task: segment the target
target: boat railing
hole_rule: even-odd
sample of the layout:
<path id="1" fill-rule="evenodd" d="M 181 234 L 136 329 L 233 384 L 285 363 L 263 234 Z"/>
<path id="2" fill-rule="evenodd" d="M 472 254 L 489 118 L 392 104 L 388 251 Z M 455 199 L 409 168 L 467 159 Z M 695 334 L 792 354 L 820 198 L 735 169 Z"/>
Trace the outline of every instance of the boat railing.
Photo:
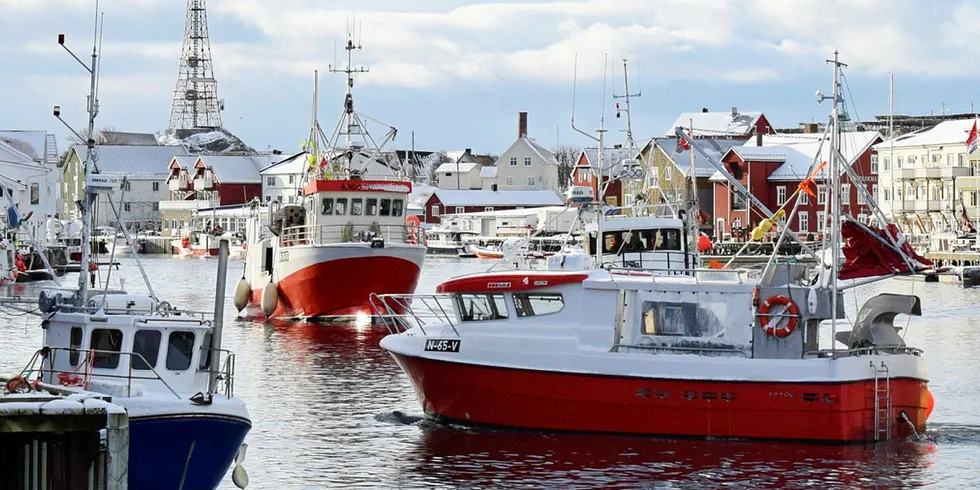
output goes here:
<path id="1" fill-rule="evenodd" d="M 123 379 L 126 383 L 126 397 L 132 396 L 132 381 L 158 381 L 178 399 L 182 398 L 141 354 L 132 352 L 92 349 L 57 347 L 48 346 L 36 351 L 20 374 L 26 379 L 34 372 L 41 374 L 47 381 L 53 384 L 57 383 L 67 386 L 77 386 L 87 390 L 94 379 Z M 124 356 L 130 360 L 126 374 L 93 372 L 95 355 Z M 59 352 L 67 352 L 69 356 L 74 353 L 78 353 L 81 361 L 72 371 L 54 369 Z M 134 375 L 133 368 L 136 360 L 140 360 L 145 368 L 136 371 L 148 371 L 151 375 Z M 47 368 L 43 368 L 45 359 L 48 359 Z"/>
<path id="2" fill-rule="evenodd" d="M 641 270 L 653 266 L 665 271 L 682 275 L 687 273 L 697 262 L 696 254 L 684 251 L 674 250 L 644 250 L 640 251 L 624 251 L 620 254 L 603 253 L 603 263 L 626 269 Z"/>
<path id="3" fill-rule="evenodd" d="M 204 350 L 212 356 L 210 366 L 218 366 L 217 375 L 218 384 L 214 388 L 221 388 L 215 390 L 216 393 L 224 395 L 228 398 L 234 397 L 235 359 L 235 354 L 229 350 L 225 349 L 217 349 L 212 348 Z M 204 369 L 200 371 L 211 371 L 211 369 Z"/>
<path id="4" fill-rule="evenodd" d="M 412 224 L 386 225 L 356 225 L 347 224 L 309 225 L 295 226 L 284 228 L 279 238 L 282 247 L 344 243 L 371 243 L 377 238 L 381 238 L 384 242 L 397 243 L 424 243 L 423 232 L 420 227 Z"/>
<path id="5" fill-rule="evenodd" d="M 452 295 L 446 294 L 384 294 L 380 295 L 373 293 L 369 296 L 369 301 L 377 317 L 381 319 L 390 334 L 397 334 L 418 326 L 423 335 L 429 335 L 424 328 L 436 325 L 448 325 L 458 337 L 459 333 L 455 324 L 455 310 Z"/>
<path id="6" fill-rule="evenodd" d="M 648 276 L 655 281 L 666 276 L 685 276 L 693 278 L 699 285 L 702 281 L 723 282 L 730 282 L 738 284 L 744 283 L 748 275 L 748 271 L 736 269 L 715 269 L 693 268 L 651 268 L 623 266 L 615 264 L 605 264 L 604 268 L 612 274 L 634 276 Z"/>
<path id="7" fill-rule="evenodd" d="M 609 352 L 621 352 L 628 349 L 634 349 L 675 354 L 692 354 L 706 356 L 731 356 L 750 357 L 749 353 L 742 349 L 736 348 L 703 347 L 695 346 L 672 346 L 641 344 L 614 344 Z"/>
<path id="8" fill-rule="evenodd" d="M 626 206 L 611 208 L 607 208 L 607 212 L 613 212 L 616 214 L 606 214 L 605 217 L 607 221 L 619 219 L 626 219 L 640 217 L 677 218 L 676 212 L 670 204 L 660 203 L 655 204 L 647 204 Z"/>
<path id="9" fill-rule="evenodd" d="M 901 354 L 910 355 L 919 357 L 923 354 L 922 350 L 917 348 L 904 346 L 868 346 L 848 349 L 824 349 L 805 352 L 805 358 L 831 358 L 835 359 L 858 356 L 888 354 L 888 355 Z"/>

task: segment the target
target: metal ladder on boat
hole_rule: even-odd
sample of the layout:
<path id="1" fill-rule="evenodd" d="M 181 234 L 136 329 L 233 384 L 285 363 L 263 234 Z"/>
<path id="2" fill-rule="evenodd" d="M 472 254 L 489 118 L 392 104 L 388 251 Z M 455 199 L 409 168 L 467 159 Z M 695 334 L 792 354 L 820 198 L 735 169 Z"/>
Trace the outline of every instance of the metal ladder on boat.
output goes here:
<path id="1" fill-rule="evenodd" d="M 875 441 L 886 440 L 891 439 L 892 419 L 892 399 L 890 391 L 890 377 L 889 370 L 884 361 L 881 361 L 880 366 L 875 366 L 874 361 L 870 361 L 870 366 L 873 370 L 874 378 L 874 411 Z"/>

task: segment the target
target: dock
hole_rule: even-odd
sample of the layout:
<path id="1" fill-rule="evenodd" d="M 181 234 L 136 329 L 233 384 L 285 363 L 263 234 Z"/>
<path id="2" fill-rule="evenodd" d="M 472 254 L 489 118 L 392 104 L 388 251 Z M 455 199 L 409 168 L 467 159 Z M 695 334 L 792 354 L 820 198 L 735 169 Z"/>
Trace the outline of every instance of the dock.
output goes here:
<path id="1" fill-rule="evenodd" d="M 0 383 L 6 385 L 0 398 L 0 459 L 3 463 L 3 471 L 0 475 L 0 488 L 23 488 L 28 489 L 67 488 L 93 490 L 124 490 L 128 488 L 129 446 L 129 419 L 125 409 L 111 403 L 109 397 L 91 393 L 71 391 L 58 386 L 38 382 L 36 387 L 23 381 L 0 377 Z"/>

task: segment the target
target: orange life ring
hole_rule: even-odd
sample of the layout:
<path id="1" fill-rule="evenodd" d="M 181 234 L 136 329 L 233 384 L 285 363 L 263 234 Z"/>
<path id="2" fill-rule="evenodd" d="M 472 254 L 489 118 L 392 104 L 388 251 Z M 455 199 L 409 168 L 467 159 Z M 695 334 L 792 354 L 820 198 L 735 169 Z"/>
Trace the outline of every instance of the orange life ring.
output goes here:
<path id="1" fill-rule="evenodd" d="M 760 326 L 767 335 L 779 338 L 784 338 L 790 335 L 797 328 L 799 313 L 799 309 L 795 303 L 788 297 L 783 295 L 776 295 L 768 298 L 759 306 L 757 314 Z M 778 305 L 786 306 L 786 313 L 788 317 L 786 324 L 779 327 L 769 326 L 770 319 L 769 312 L 772 307 Z"/>

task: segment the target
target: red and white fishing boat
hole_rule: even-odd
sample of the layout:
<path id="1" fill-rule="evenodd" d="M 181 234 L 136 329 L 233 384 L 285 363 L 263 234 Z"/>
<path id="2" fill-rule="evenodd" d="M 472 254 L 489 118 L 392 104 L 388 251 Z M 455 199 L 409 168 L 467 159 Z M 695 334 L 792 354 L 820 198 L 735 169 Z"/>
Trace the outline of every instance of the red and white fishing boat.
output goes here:
<path id="1" fill-rule="evenodd" d="M 218 248 L 219 238 L 207 232 L 194 230 L 183 232 L 181 238 L 172 240 L 171 243 L 175 254 L 180 258 L 218 256 Z"/>
<path id="2" fill-rule="evenodd" d="M 416 222 L 407 222 L 406 211 L 412 183 L 400 177 L 398 165 L 387 160 L 380 148 L 394 137 L 395 129 L 391 128 L 379 144 L 369 135 L 360 114 L 355 111 L 352 94 L 353 74 L 361 70 L 351 66 L 351 52 L 358 48 L 350 39 L 347 44 L 348 62 L 346 70 L 334 70 L 347 74 L 347 91 L 340 119 L 331 139 L 324 137 L 316 120 L 316 94 L 312 133 L 304 152 L 289 157 L 284 162 L 299 160 L 304 163 L 306 175 L 297 204 L 255 205 L 246 232 L 246 263 L 244 276 L 236 292 L 236 306 L 241 310 L 249 303 L 258 305 L 267 317 L 309 317 L 370 315 L 369 297 L 372 292 L 411 293 L 416 287 L 426 251 Z M 320 140 L 329 141 L 327 148 L 321 151 Z"/>
<path id="3" fill-rule="evenodd" d="M 467 249 L 478 258 L 485 259 L 499 259 L 503 258 L 505 254 L 503 250 L 499 248 L 482 247 L 477 245 L 470 245 Z"/>
<path id="4" fill-rule="evenodd" d="M 921 315 L 920 300 L 913 295 L 879 294 L 863 304 L 848 332 L 844 330 L 844 291 L 874 279 L 924 270 L 932 265 L 914 253 L 891 224 L 874 229 L 852 220 L 839 225 L 840 164 L 835 150 L 831 159 L 829 208 L 833 211 L 829 246 L 838 246 L 840 231 L 845 239 L 843 268 L 834 260 L 811 267 L 797 263 L 770 263 L 758 277 L 741 270 L 686 269 L 671 261 L 670 270 L 604 266 L 603 253 L 596 252 L 597 267 L 585 270 L 488 272 L 453 279 L 438 286 L 436 296 L 375 295 L 371 301 L 392 333 L 380 342 L 408 375 L 427 416 L 459 423 L 534 429 L 682 436 L 778 439 L 851 443 L 897 438 L 923 432 L 932 406 L 923 351 L 906 345 L 893 323 L 895 315 Z M 779 228 L 779 213 L 763 223 Z M 748 192 L 717 165 L 738 191 Z M 837 128 L 837 90 L 831 124 Z M 858 281 L 838 286 L 838 278 Z"/>

